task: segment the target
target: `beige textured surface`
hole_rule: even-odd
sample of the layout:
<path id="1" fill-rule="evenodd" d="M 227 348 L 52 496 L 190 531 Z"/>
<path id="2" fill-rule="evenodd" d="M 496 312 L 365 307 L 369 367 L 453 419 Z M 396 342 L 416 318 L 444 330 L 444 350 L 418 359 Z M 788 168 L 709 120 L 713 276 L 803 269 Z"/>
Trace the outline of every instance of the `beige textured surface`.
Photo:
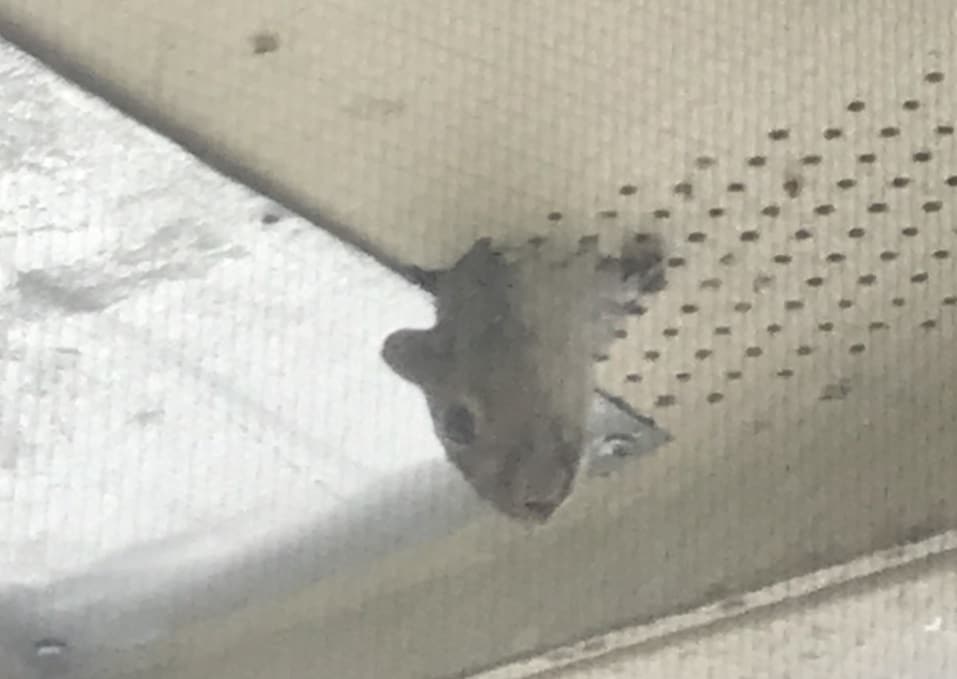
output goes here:
<path id="1" fill-rule="evenodd" d="M 601 366 L 603 382 L 676 433 L 676 442 L 630 474 L 584 487 L 553 525 L 531 537 L 499 525 L 480 526 L 422 554 L 275 606 L 238 615 L 235 623 L 185 631 L 163 676 L 265 676 L 281 662 L 291 676 L 321 660 L 331 676 L 441 677 L 563 643 L 634 619 L 647 620 L 957 525 L 957 431 L 952 342 L 957 316 L 957 188 L 955 11 L 949 1 L 810 3 L 740 0 L 706 8 L 700 2 L 384 2 L 243 3 L 232 1 L 0 0 L 0 31 L 57 60 L 186 143 L 312 214 L 325 215 L 344 233 L 392 260 L 428 266 L 449 262 L 478 233 L 517 241 L 541 233 L 575 239 L 581 234 L 632 227 L 661 230 L 673 247 L 672 283 Z"/>

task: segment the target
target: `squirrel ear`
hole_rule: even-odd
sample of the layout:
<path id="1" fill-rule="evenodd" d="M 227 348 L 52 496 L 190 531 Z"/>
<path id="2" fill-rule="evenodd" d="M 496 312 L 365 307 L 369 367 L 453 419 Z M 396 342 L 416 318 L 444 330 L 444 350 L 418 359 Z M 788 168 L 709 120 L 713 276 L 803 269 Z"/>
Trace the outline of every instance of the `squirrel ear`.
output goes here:
<path id="1" fill-rule="evenodd" d="M 381 355 L 386 364 L 399 376 L 418 385 L 426 385 L 434 382 L 441 369 L 443 357 L 436 349 L 433 333 L 429 330 L 403 329 L 394 332 L 387 337 L 383 344 Z"/>

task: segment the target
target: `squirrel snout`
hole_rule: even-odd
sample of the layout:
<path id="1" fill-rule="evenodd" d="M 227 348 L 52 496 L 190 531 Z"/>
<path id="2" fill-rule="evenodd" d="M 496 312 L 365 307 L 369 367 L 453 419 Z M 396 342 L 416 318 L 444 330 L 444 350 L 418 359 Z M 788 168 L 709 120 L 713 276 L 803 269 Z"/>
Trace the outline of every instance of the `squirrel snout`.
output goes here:
<path id="1" fill-rule="evenodd" d="M 570 494 L 576 470 L 563 463 L 557 463 L 550 466 L 538 466 L 523 470 L 513 487 L 512 505 L 515 511 L 521 518 L 540 523 L 548 520 Z"/>

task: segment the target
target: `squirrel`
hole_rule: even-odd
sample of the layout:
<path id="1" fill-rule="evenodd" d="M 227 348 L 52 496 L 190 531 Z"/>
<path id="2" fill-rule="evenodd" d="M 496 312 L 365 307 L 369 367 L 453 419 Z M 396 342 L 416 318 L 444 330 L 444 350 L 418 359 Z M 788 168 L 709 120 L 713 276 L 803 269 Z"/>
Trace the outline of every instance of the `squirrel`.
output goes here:
<path id="1" fill-rule="evenodd" d="M 543 254 L 541 238 L 511 250 L 495 250 L 489 238 L 478 239 L 451 269 L 429 272 L 427 285 L 435 295 L 436 321 L 432 329 L 399 329 L 386 337 L 380 353 L 384 361 L 398 376 L 416 385 L 425 396 L 434 428 L 448 458 L 478 495 L 511 519 L 543 525 L 570 495 L 583 454 L 587 413 L 596 384 L 592 360 L 604 352 L 622 315 L 641 313 L 638 297 L 665 288 L 663 245 L 660 238 L 642 234 L 627 240 L 618 258 L 599 255 L 596 237 L 583 237 L 576 252 L 556 260 Z"/>

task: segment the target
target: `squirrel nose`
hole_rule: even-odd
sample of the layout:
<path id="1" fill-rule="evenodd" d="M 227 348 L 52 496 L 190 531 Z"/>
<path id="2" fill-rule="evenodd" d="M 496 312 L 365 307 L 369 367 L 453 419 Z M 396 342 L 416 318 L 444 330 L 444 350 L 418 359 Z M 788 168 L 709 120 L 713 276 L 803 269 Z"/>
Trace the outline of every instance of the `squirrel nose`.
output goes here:
<path id="1" fill-rule="evenodd" d="M 524 483 L 518 484 L 518 496 L 515 503 L 526 517 L 534 521 L 543 522 L 553 514 L 567 497 L 571 479 L 569 471 L 561 467 L 549 470 L 540 470 L 531 477 L 523 479 Z"/>

